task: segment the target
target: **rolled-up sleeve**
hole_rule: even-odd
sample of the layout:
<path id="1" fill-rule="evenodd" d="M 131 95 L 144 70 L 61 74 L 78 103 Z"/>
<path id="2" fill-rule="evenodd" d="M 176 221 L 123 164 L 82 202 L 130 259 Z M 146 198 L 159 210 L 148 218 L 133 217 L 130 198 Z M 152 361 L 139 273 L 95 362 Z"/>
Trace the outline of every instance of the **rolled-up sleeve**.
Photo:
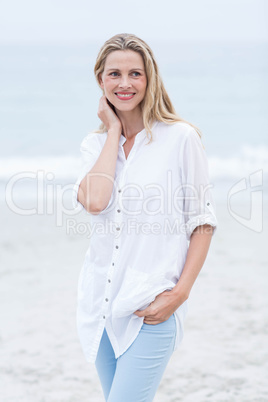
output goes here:
<path id="1" fill-rule="evenodd" d="M 82 204 L 77 200 L 79 185 L 83 179 L 92 168 L 96 162 L 100 154 L 101 150 L 100 145 L 96 137 L 96 136 L 100 134 L 92 132 L 87 135 L 83 140 L 80 146 L 80 156 L 81 154 L 80 163 L 80 168 L 78 176 L 76 181 L 73 187 L 72 196 L 72 203 L 74 208 L 81 208 Z"/>
<path id="2" fill-rule="evenodd" d="M 184 224 L 187 239 L 189 240 L 195 228 L 201 225 L 208 224 L 213 227 L 213 235 L 215 234 L 218 224 L 216 216 L 216 207 L 212 192 L 212 185 L 210 182 L 208 162 L 206 154 L 200 137 L 194 128 L 191 128 L 187 133 L 184 143 L 181 150 L 181 173 L 184 198 L 183 206 Z"/>

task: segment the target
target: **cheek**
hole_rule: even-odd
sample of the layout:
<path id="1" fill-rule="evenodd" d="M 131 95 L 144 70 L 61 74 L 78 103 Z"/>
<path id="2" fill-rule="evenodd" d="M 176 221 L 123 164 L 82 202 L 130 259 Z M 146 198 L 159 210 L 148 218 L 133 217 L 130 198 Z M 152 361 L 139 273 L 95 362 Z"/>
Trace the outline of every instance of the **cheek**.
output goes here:
<path id="1" fill-rule="evenodd" d="M 145 77 L 144 79 L 140 80 L 139 85 L 139 87 L 140 89 L 145 91 L 147 86 L 147 81 Z"/>
<path id="2" fill-rule="evenodd" d="M 112 80 L 108 78 L 104 78 L 103 80 L 103 84 L 104 88 L 108 89 L 109 88 L 112 86 Z"/>

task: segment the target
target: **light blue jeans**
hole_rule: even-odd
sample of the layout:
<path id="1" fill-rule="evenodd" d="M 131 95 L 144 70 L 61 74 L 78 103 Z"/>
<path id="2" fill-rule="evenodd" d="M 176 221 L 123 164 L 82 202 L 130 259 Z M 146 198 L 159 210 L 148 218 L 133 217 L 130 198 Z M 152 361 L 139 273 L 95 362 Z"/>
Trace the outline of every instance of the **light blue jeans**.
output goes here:
<path id="1" fill-rule="evenodd" d="M 172 314 L 167 321 L 157 324 L 143 324 L 137 337 L 128 349 L 120 356 L 116 359 L 105 328 L 102 336 L 95 364 L 100 380 L 106 402 L 152 402 L 168 362 L 174 350 L 176 333 L 176 324 L 174 314 Z"/>

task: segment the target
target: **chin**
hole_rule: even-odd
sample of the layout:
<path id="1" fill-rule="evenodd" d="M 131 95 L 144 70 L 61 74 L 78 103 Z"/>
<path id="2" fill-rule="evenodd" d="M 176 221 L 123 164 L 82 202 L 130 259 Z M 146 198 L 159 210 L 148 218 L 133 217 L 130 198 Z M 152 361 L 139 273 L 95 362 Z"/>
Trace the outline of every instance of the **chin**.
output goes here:
<path id="1" fill-rule="evenodd" d="M 126 107 L 122 106 L 115 106 L 116 110 L 124 112 L 130 112 L 136 109 L 137 106 L 133 107 L 127 106 L 129 107 L 125 106 Z"/>
<path id="2" fill-rule="evenodd" d="M 118 102 L 114 102 L 114 107 L 119 111 L 125 112 L 129 112 L 134 110 L 138 108 L 140 104 L 140 103 L 134 105 L 126 104 L 118 104 Z"/>

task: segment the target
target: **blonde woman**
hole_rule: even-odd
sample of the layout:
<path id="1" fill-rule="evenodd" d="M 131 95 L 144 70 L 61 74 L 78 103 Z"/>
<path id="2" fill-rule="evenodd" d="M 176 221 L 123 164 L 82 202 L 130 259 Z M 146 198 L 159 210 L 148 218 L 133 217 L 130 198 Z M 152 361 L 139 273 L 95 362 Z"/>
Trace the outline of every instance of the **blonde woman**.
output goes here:
<path id="1" fill-rule="evenodd" d="M 132 34 L 118 34 L 105 42 L 98 55 L 95 66 L 95 77 L 104 95 L 99 100 L 98 116 L 102 122 L 99 129 L 88 134 L 81 143 L 82 168 L 74 188 L 74 205 L 87 211 L 91 218 L 90 246 L 86 254 L 79 278 L 78 293 L 77 327 L 83 351 L 88 362 L 95 364 L 103 390 L 106 402 L 148 402 L 153 400 L 170 357 L 177 348 L 183 337 L 183 327 L 190 291 L 204 263 L 217 222 L 209 177 L 207 159 L 198 129 L 177 115 L 162 82 L 152 50 L 143 40 Z"/>

